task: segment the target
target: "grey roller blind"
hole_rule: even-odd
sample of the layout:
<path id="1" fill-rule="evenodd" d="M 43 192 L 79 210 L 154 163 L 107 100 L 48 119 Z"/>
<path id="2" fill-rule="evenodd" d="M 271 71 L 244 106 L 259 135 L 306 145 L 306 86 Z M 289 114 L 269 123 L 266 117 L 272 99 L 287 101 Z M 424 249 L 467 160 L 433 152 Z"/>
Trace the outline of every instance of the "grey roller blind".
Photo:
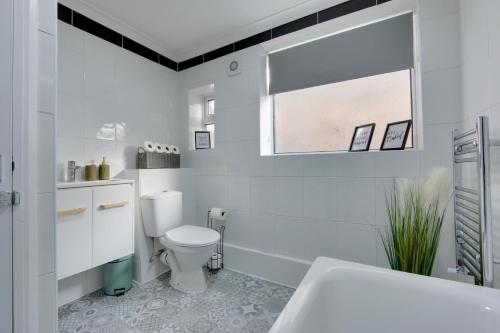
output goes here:
<path id="1" fill-rule="evenodd" d="M 364 77 L 406 69 L 413 68 L 413 14 L 409 13 L 328 37 L 273 53 L 269 55 L 270 84 L 268 93 L 272 94 Z"/>

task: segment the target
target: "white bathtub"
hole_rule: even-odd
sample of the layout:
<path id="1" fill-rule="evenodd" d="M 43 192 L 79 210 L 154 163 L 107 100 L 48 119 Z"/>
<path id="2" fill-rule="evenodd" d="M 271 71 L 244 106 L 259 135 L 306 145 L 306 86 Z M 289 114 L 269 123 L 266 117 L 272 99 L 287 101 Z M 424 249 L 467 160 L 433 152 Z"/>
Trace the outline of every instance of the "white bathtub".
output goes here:
<path id="1" fill-rule="evenodd" d="M 328 258 L 319 257 L 315 261 L 285 308 L 271 329 L 270 333 L 386 333 L 390 332 L 407 333 L 428 333 L 439 332 L 462 333 L 500 333 L 500 291 L 436 278 L 431 278 Z"/>

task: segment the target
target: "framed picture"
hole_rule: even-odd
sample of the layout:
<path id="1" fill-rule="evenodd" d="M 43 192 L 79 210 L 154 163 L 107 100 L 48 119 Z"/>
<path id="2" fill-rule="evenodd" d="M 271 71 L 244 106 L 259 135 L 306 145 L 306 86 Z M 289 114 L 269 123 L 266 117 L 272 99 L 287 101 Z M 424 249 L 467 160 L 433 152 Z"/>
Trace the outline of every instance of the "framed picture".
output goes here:
<path id="1" fill-rule="evenodd" d="M 410 129 L 412 125 L 412 120 L 406 120 L 404 121 L 396 122 L 388 124 L 385 131 L 380 150 L 404 150 L 405 148 Z"/>
<path id="2" fill-rule="evenodd" d="M 211 147 L 210 132 L 208 131 L 195 131 L 195 149 L 210 149 Z"/>
<path id="3" fill-rule="evenodd" d="M 355 127 L 349 150 L 351 152 L 368 151 L 370 146 L 376 123 L 371 123 L 369 124 L 363 125 Z"/>

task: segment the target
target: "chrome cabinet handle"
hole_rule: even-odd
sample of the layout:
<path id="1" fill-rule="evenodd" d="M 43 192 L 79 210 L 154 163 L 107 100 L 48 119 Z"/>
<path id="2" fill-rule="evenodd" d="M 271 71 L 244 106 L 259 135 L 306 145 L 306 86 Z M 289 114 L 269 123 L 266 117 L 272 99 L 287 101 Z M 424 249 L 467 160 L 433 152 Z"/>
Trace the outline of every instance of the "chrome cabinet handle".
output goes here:
<path id="1" fill-rule="evenodd" d="M 57 216 L 60 217 L 65 217 L 73 215 L 77 215 L 83 213 L 88 209 L 86 208 L 82 207 L 80 208 L 76 208 L 63 210 L 57 211 Z"/>
<path id="2" fill-rule="evenodd" d="M 125 206 L 130 202 L 126 201 L 121 201 L 119 202 L 112 203 L 106 204 L 101 204 L 99 207 L 99 208 L 105 210 L 103 209 L 108 209 L 119 208 Z"/>

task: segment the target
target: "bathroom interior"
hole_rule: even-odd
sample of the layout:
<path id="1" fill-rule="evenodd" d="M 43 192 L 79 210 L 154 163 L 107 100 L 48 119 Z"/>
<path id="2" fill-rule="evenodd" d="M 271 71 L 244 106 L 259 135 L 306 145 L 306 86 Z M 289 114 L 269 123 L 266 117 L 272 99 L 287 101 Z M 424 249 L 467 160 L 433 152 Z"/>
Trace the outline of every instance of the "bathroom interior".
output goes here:
<path id="1" fill-rule="evenodd" d="M 36 92 L 25 142 L 16 136 L 16 116 L 12 119 L 13 161 L 20 160 L 25 192 L 16 197 L 17 167 L 12 167 L 13 197 L 0 196 L 0 219 L 5 209 L 12 211 L 12 292 L 9 315 L 1 332 L 79 333 L 116 332 L 156 333 L 205 332 L 293 333 L 298 332 L 497 332 L 500 322 L 500 192 L 500 0 L 342 0 L 208 1 L 66 0 L 32 1 L 22 10 L 11 0 L 15 24 L 18 11 L 27 14 L 34 57 L 30 68 L 36 72 L 35 84 L 26 86 Z M 2 148 L 0 144 L 0 191 L 2 187 Z M 30 148 L 17 155 L 16 145 Z"/>

